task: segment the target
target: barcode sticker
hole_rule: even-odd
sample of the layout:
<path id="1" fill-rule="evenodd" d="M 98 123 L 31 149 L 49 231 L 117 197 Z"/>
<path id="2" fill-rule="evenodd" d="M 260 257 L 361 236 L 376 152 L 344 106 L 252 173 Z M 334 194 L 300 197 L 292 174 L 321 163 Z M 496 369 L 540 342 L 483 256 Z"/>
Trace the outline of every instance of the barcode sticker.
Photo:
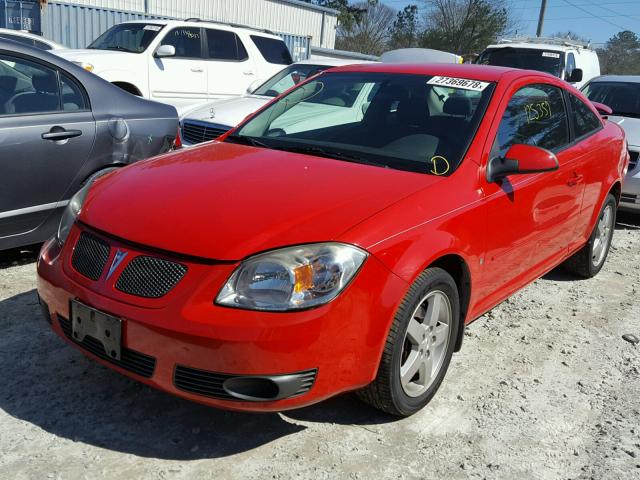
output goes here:
<path id="1" fill-rule="evenodd" d="M 482 91 L 489 86 L 489 82 L 485 82 L 476 80 L 439 76 L 434 76 L 426 83 L 429 85 L 443 86 L 475 91 Z"/>
<path id="2" fill-rule="evenodd" d="M 559 53 L 551 52 L 542 52 L 542 56 L 545 57 L 556 58 L 560 58 L 560 54 Z"/>
<path id="3" fill-rule="evenodd" d="M 157 25 L 145 25 L 143 29 L 149 31 L 160 31 L 162 27 Z"/>

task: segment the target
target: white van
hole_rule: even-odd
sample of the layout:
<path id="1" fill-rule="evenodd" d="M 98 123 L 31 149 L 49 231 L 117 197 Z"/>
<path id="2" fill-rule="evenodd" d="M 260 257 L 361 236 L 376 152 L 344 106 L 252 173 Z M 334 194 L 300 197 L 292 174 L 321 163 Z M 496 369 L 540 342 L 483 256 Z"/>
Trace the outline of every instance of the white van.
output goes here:
<path id="1" fill-rule="evenodd" d="M 75 63 L 133 94 L 173 105 L 178 108 L 200 103 L 212 99 L 241 95 L 256 80 L 269 78 L 293 61 L 286 45 L 280 37 L 267 31 L 210 22 L 194 21 L 153 20 L 126 22 L 113 26 L 83 50 L 58 50 L 56 54 Z"/>
<path id="2" fill-rule="evenodd" d="M 589 45 L 566 39 L 542 38 L 503 39 L 499 44 L 489 45 L 479 56 L 475 63 L 481 64 L 512 67 L 546 72 L 561 78 L 572 84 L 577 88 L 581 88 L 587 81 L 600 75 L 600 66 L 597 54 Z"/>

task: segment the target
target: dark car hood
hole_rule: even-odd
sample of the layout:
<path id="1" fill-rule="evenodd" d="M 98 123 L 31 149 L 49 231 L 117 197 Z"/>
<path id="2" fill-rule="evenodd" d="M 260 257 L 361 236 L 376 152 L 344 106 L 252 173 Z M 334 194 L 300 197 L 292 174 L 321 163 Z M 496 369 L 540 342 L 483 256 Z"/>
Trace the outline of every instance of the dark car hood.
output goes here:
<path id="1" fill-rule="evenodd" d="M 221 260 L 238 260 L 257 252 L 281 246 L 320 241 L 337 240 L 340 234 L 384 208 L 440 179 L 434 176 L 350 163 L 344 161 L 224 143 L 213 143 L 134 164 L 100 180 L 92 187 L 80 216 L 81 221 L 99 230 L 131 242 L 182 254 Z"/>

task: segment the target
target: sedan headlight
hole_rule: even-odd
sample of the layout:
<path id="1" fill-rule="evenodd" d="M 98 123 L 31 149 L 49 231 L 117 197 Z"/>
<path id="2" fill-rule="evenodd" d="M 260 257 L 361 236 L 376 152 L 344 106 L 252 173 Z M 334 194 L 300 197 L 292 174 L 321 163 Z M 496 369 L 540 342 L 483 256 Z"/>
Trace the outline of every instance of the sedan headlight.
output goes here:
<path id="1" fill-rule="evenodd" d="M 332 300 L 345 288 L 361 267 L 367 256 L 366 252 L 351 245 L 336 243 L 320 243 L 284 248 L 257 255 L 246 260 L 236 269 L 218 295 L 215 303 L 221 305 L 254 310 L 281 311 L 302 309 L 321 305 Z"/>
<path id="2" fill-rule="evenodd" d="M 80 212 L 89 191 L 93 183 L 99 178 L 117 169 L 115 168 L 106 168 L 96 173 L 89 178 L 78 192 L 71 198 L 62 215 L 56 236 L 57 241 L 61 246 L 65 243 L 70 231 Z"/>

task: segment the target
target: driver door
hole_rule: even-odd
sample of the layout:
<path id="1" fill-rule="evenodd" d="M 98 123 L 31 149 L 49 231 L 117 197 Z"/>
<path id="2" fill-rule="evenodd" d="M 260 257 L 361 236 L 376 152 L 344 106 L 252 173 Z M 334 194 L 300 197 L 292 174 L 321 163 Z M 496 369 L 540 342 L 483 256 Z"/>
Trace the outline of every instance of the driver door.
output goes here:
<path id="1" fill-rule="evenodd" d="M 570 146 L 571 136 L 562 88 L 553 85 L 538 83 L 518 86 L 503 103 L 501 121 L 488 138 L 492 139 L 487 157 L 504 156 L 511 145 L 518 144 L 536 145 L 554 152 L 559 160 L 559 169 L 551 172 L 509 176 L 498 182 L 490 183 L 482 179 L 487 209 L 487 239 L 484 274 L 479 286 L 486 303 L 481 309 L 490 308 L 509 294 L 542 274 L 566 256 L 571 239 L 575 237 L 584 188 L 578 159 Z"/>

